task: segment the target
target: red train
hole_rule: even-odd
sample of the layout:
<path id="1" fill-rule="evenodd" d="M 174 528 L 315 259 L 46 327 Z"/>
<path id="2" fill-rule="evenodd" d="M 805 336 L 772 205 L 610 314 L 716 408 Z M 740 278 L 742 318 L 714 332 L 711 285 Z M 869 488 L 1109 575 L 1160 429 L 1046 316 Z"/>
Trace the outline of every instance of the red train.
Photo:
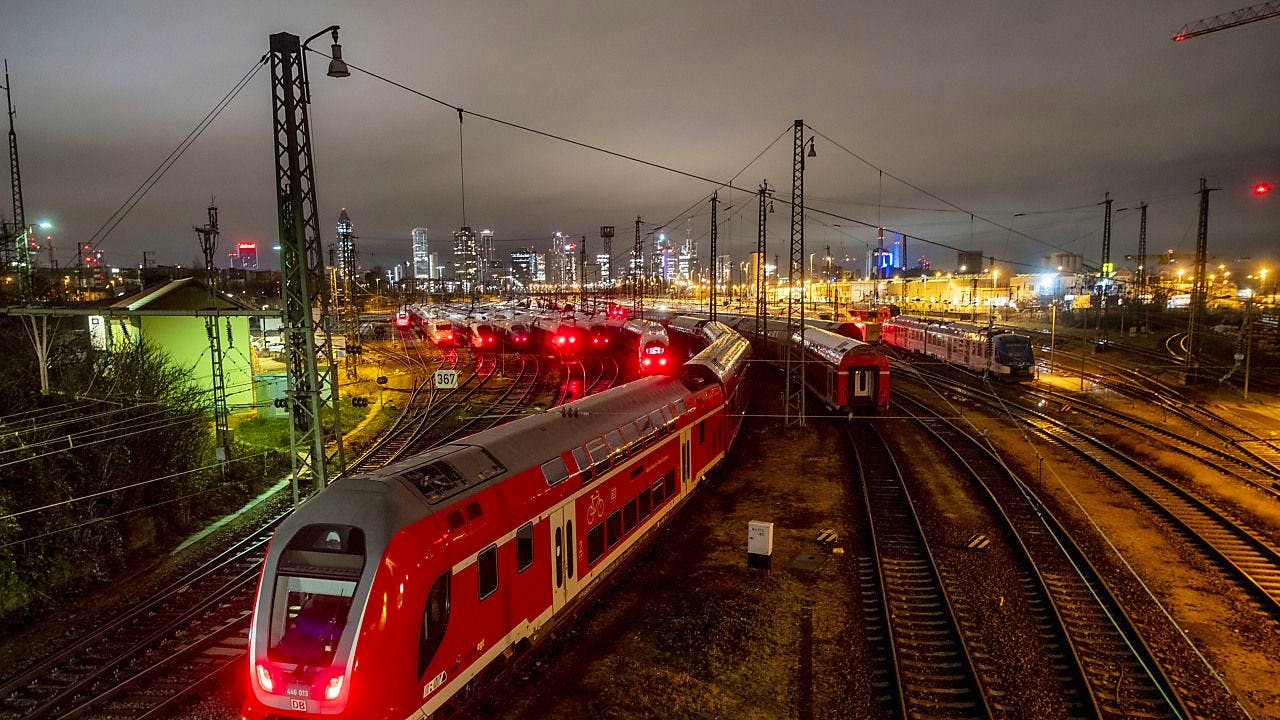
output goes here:
<path id="1" fill-rule="evenodd" d="M 452 710 L 499 661 L 541 639 L 683 503 L 707 471 L 722 458 L 738 434 L 746 403 L 744 379 L 751 346 L 730 330 L 683 366 L 678 376 L 647 377 L 583 399 L 552 412 L 528 416 L 374 472 L 340 479 L 283 521 L 268 549 L 254 607 L 244 718 L 357 718 L 368 720 L 423 718 Z"/>

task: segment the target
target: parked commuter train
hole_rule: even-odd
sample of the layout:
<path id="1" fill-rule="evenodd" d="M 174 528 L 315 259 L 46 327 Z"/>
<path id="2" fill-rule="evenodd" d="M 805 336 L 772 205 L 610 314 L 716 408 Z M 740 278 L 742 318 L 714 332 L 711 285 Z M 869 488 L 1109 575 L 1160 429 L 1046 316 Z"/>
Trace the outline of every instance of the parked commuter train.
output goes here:
<path id="1" fill-rule="evenodd" d="M 1000 329 L 991 329 L 969 324 L 940 322 L 900 315 L 884 323 L 881 335 L 885 343 L 973 370 L 1011 378 L 1030 378 L 1035 364 L 1031 341 L 1027 336 Z"/>
<path id="2" fill-rule="evenodd" d="M 244 719 L 287 718 L 398 720 L 448 713 L 511 654 L 543 638 L 629 554 L 653 536 L 733 444 L 745 413 L 749 343 L 728 331 L 673 376 L 647 377 L 582 399 L 552 411 L 525 417 L 369 473 L 340 479 L 299 508 L 280 525 L 268 549 L 254 606 L 248 653 L 249 688 L 243 711 Z"/>

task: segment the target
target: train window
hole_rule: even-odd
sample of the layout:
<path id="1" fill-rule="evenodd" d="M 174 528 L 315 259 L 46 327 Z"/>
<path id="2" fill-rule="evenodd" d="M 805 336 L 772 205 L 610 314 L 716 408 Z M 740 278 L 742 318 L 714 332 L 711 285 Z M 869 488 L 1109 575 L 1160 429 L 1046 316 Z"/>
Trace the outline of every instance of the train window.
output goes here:
<path id="1" fill-rule="evenodd" d="M 589 564 L 594 564 L 603 555 L 605 548 L 605 529 L 603 524 L 599 524 L 589 530 L 587 542 L 587 558 Z"/>
<path id="2" fill-rule="evenodd" d="M 615 430 L 606 433 L 604 437 L 611 449 L 611 457 L 616 459 L 625 455 L 626 445 L 619 431 Z"/>
<path id="3" fill-rule="evenodd" d="M 699 440 L 698 439 L 699 444 L 705 444 L 706 438 L 706 420 L 699 422 L 698 428 Z"/>
<path id="4" fill-rule="evenodd" d="M 574 561 L 576 550 L 574 543 L 573 522 L 571 519 L 566 522 L 565 530 L 566 540 L 566 564 L 565 562 L 567 577 L 574 578 Z"/>
<path id="5" fill-rule="evenodd" d="M 653 411 L 648 416 L 654 432 L 658 434 L 665 433 L 667 429 L 665 426 L 666 420 L 661 411 Z"/>
<path id="6" fill-rule="evenodd" d="M 661 408 L 660 410 L 663 420 L 663 432 L 670 432 L 674 425 L 674 420 L 675 416 L 670 405 L 668 405 Z"/>
<path id="7" fill-rule="evenodd" d="M 534 532 L 532 523 L 527 523 L 518 529 L 516 535 L 517 572 L 522 572 L 532 565 L 534 558 Z"/>
<path id="8" fill-rule="evenodd" d="M 639 493 L 638 500 L 638 510 L 639 520 L 642 521 L 648 517 L 651 511 L 652 495 L 652 491 L 648 486 Z"/>
<path id="9" fill-rule="evenodd" d="M 593 472 L 591 468 L 591 463 L 586 451 L 583 447 L 574 447 L 572 453 L 578 467 L 584 484 L 590 481 L 593 476 Z"/>
<path id="10" fill-rule="evenodd" d="M 559 588 L 563 586 L 564 578 L 562 559 L 565 553 L 563 541 L 563 534 L 561 528 L 557 527 L 555 530 L 555 550 L 556 560 L 554 564 L 555 572 L 556 587 Z"/>
<path id="11" fill-rule="evenodd" d="M 488 548 L 480 553 L 477 560 L 477 567 L 479 594 L 479 598 L 483 600 L 494 593 L 498 587 L 497 550 L 496 545 Z"/>
<path id="12" fill-rule="evenodd" d="M 663 483 L 661 479 L 652 486 L 652 501 L 655 509 L 661 505 L 663 501 Z"/>
<path id="13" fill-rule="evenodd" d="M 608 547 L 612 548 L 622 539 L 622 522 L 620 510 L 616 510 L 609 515 L 606 521 L 607 531 L 607 539 Z"/>
<path id="14" fill-rule="evenodd" d="M 478 502 L 474 501 L 466 506 L 465 510 L 469 521 L 476 520 L 483 514 L 483 510 Z"/>
<path id="15" fill-rule="evenodd" d="M 674 402 L 675 413 L 677 417 L 678 417 L 684 414 L 688 411 L 688 407 L 683 399 L 679 399 Z"/>
<path id="16" fill-rule="evenodd" d="M 563 458 L 557 457 L 542 464 L 542 472 L 548 486 L 552 486 L 564 480 L 569 475 L 568 470 Z"/>
<path id="17" fill-rule="evenodd" d="M 638 522 L 637 511 L 637 499 L 634 498 L 626 502 L 623 509 L 623 533 L 629 533 L 634 529 Z"/>
<path id="18" fill-rule="evenodd" d="M 418 668 L 419 678 L 426 671 L 432 658 L 440 645 L 446 630 L 450 614 L 450 595 L 451 575 L 447 570 L 437 578 L 430 589 L 427 597 L 419 643 Z"/>
<path id="19" fill-rule="evenodd" d="M 662 479 L 665 491 L 665 495 L 667 498 L 674 497 L 676 492 L 675 479 L 675 473 L 673 471 L 667 473 Z"/>
<path id="20" fill-rule="evenodd" d="M 451 530 L 455 530 L 464 526 L 466 521 L 463 517 L 461 512 L 454 510 L 447 514 L 447 520 Z"/>
<path id="21" fill-rule="evenodd" d="M 638 429 L 640 435 L 645 445 L 648 445 L 655 434 L 656 430 L 650 416 L 646 415 L 638 419 L 635 423 Z"/>
<path id="22" fill-rule="evenodd" d="M 609 448 L 603 439 L 597 438 L 588 442 L 586 448 L 592 462 L 593 468 L 597 473 L 602 472 L 610 467 L 610 453 Z"/>
<path id="23" fill-rule="evenodd" d="M 632 445 L 638 441 L 640 437 L 640 434 L 636 427 L 636 424 L 632 422 L 628 422 L 621 427 L 621 431 L 623 438 L 628 445 Z"/>

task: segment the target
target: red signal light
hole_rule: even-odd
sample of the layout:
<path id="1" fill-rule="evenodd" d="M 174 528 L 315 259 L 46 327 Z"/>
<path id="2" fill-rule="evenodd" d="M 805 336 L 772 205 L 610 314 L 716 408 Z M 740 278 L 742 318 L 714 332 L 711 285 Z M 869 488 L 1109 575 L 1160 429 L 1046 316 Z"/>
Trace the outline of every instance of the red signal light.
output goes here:
<path id="1" fill-rule="evenodd" d="M 1272 182 L 1260 182 L 1253 185 L 1252 193 L 1256 196 L 1260 196 L 1268 194 L 1273 189 Z"/>

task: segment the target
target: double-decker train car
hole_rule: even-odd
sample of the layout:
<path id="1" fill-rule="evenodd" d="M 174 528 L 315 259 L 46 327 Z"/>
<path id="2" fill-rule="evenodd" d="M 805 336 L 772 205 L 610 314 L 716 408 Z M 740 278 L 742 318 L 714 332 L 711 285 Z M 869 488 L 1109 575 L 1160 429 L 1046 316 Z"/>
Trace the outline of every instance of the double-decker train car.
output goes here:
<path id="1" fill-rule="evenodd" d="M 876 346 L 834 333 L 821 327 L 813 327 L 806 324 L 804 339 L 804 372 L 806 387 L 830 409 L 848 413 L 866 414 L 887 410 L 889 406 L 891 373 L 888 359 Z M 760 344 L 771 360 L 784 361 L 784 342 L 798 343 L 799 336 L 788 337 L 786 321 L 770 320 L 766 324 L 765 337 Z M 745 335 L 754 335 L 754 316 L 735 316 L 727 323 Z"/>
<path id="2" fill-rule="evenodd" d="M 1011 378 L 1030 378 L 1035 362 L 1030 339 L 1026 336 L 1003 329 L 990 329 L 972 324 L 939 322 L 906 316 L 897 316 L 884 323 L 882 330 L 883 341 L 887 344 L 973 370 Z"/>
<path id="3" fill-rule="evenodd" d="M 448 714 L 510 654 L 541 640 L 681 506 L 738 435 L 746 405 L 744 377 L 751 346 L 731 331 L 721 336 L 674 375 L 643 378 L 541 414 L 527 416 L 369 473 L 342 478 L 301 506 L 279 526 L 267 552 L 254 605 L 248 652 L 249 687 L 242 714 L 246 720 L 277 718 L 399 720 Z"/>

